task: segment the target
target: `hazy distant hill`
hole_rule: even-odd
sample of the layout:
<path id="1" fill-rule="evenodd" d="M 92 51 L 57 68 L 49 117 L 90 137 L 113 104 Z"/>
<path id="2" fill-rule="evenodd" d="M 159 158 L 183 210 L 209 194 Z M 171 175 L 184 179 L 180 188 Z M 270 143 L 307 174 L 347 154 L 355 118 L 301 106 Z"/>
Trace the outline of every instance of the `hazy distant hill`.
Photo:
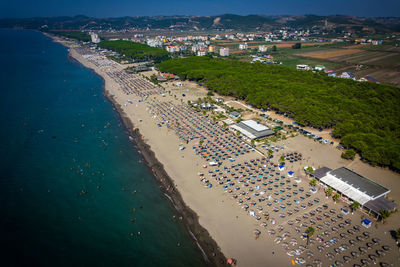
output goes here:
<path id="1" fill-rule="evenodd" d="M 308 15 L 298 15 L 294 16 L 284 15 L 251 15 L 243 16 L 231 14 L 226 14 L 217 16 L 163 16 L 141 17 L 98 18 L 91 18 L 86 16 L 62 17 L 52 17 L 17 19 L 0 19 L 0 26 L 1 28 L 56 29 L 63 29 L 65 30 L 78 29 L 82 30 L 87 29 L 102 30 L 113 29 L 117 30 L 126 28 L 147 29 L 201 30 L 224 29 L 228 29 L 248 31 L 276 29 L 285 26 L 296 28 L 308 28 L 314 26 L 324 26 L 333 28 L 354 27 L 367 27 L 375 32 L 400 31 L 400 18 L 389 17 L 387 18 L 363 18 L 351 16 L 339 15 L 326 16 Z"/>

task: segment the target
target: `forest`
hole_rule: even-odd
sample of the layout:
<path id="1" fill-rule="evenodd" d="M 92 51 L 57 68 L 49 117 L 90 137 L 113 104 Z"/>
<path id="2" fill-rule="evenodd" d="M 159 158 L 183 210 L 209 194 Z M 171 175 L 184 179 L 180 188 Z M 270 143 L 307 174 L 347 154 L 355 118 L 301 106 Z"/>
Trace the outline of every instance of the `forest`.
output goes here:
<path id="1" fill-rule="evenodd" d="M 99 43 L 99 47 L 105 48 L 117 52 L 122 55 L 127 59 L 132 59 L 136 61 L 149 61 L 160 62 L 168 58 L 169 54 L 167 51 L 161 48 L 151 47 L 145 44 L 138 43 L 129 41 L 119 40 L 114 41 L 103 41 Z"/>
<path id="2" fill-rule="evenodd" d="M 226 59 L 206 57 L 194 57 L 169 59 L 157 65 L 160 71 L 173 73 L 178 75 L 183 79 L 193 80 L 205 85 L 208 89 L 223 95 L 235 96 L 258 108 L 278 110 L 286 113 L 300 124 L 310 126 L 321 129 L 333 127 L 333 136 L 341 139 L 342 144 L 347 148 L 356 150 L 363 159 L 374 165 L 388 166 L 398 171 L 400 166 L 400 92 L 398 87 L 367 82 L 359 82 L 347 79 L 329 77 L 324 73 L 314 73 L 310 71 L 300 71 L 277 65 L 267 65 L 260 63 L 253 64 Z"/>
<path id="3" fill-rule="evenodd" d="M 57 35 L 63 36 L 64 37 L 79 40 L 77 41 L 90 42 L 91 40 L 91 38 L 87 33 L 78 31 L 50 31 L 50 33 Z"/>

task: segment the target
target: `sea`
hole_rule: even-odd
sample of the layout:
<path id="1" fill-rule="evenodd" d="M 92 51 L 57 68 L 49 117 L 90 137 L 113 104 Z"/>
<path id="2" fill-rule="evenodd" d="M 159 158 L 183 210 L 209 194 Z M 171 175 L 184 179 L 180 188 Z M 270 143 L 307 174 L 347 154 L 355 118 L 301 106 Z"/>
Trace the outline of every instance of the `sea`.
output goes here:
<path id="1" fill-rule="evenodd" d="M 135 144 L 130 138 L 117 112 L 110 101 L 104 96 L 103 80 L 90 70 L 68 57 L 68 49 L 36 31 L 22 30 L 0 30 L 0 195 L 0 266 L 204 266 L 205 262 L 182 221 L 174 213 L 173 207 L 160 190 L 151 172 L 146 166 Z"/>

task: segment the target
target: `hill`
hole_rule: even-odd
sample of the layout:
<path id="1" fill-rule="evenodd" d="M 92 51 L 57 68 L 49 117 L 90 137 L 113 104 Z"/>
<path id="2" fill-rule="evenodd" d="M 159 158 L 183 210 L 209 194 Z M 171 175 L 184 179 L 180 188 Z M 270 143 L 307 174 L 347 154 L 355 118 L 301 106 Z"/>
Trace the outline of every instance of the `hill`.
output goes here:
<path id="1" fill-rule="evenodd" d="M 153 16 L 109 18 L 93 18 L 84 16 L 64 17 L 46 17 L 19 19 L 0 19 L 0 28 L 20 28 L 49 30 L 119 30 L 128 28 L 135 29 L 194 30 L 223 30 L 228 29 L 246 31 L 269 30 L 278 29 L 282 27 L 305 28 L 309 28 L 315 26 L 325 26 L 340 31 L 344 29 L 351 29 L 355 31 L 361 31 L 366 30 L 376 33 L 382 33 L 390 31 L 400 31 L 400 18 L 363 18 L 351 16 L 337 15 L 328 16 L 306 15 L 298 15 L 294 16 L 284 15 L 277 16 L 259 15 L 251 15 L 243 16 L 231 14 L 225 14 L 216 16 Z"/>

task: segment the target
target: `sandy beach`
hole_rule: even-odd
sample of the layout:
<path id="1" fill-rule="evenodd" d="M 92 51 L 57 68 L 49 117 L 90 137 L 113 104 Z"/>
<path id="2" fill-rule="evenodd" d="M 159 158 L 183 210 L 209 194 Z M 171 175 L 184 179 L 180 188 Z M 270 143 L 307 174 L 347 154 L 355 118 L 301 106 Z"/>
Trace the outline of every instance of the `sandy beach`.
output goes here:
<path id="1" fill-rule="evenodd" d="M 70 47 L 70 55 L 85 66 L 93 70 L 104 79 L 106 96 L 114 103 L 139 148 L 143 151 L 143 155 L 159 182 L 161 190 L 171 198 L 183 220 L 187 220 L 189 226 L 211 265 L 225 265 L 226 258 L 237 259 L 237 266 L 293 266 L 295 257 L 288 256 L 291 250 L 280 238 L 289 242 L 290 238 L 297 238 L 296 242 L 290 241 L 297 246 L 302 242 L 295 225 L 303 225 L 306 219 L 305 213 L 312 212 L 317 206 L 328 205 L 332 213 L 327 218 L 336 216 L 345 203 L 335 203 L 330 199 L 326 198 L 322 188 L 310 197 L 315 201 L 298 212 L 300 219 L 291 226 L 289 217 L 276 218 L 276 224 L 270 224 L 267 218 L 265 222 L 269 224 L 264 229 L 261 223 L 265 220 L 255 220 L 223 186 L 212 180 L 212 189 L 202 181 L 200 177 L 214 179 L 209 170 L 223 169 L 226 175 L 234 171 L 236 163 L 256 170 L 260 165 L 253 165 L 252 160 L 258 159 L 263 162 L 262 155 L 238 143 L 235 161 L 224 160 L 220 167 L 210 167 L 205 159 L 195 154 L 191 146 L 199 146 L 198 138 L 186 142 L 180 134 L 185 133 L 190 137 L 190 131 L 182 128 L 182 121 L 177 116 L 192 116 L 207 127 L 207 119 L 199 118 L 186 111 L 185 103 L 189 100 L 193 100 L 206 95 L 206 91 L 186 86 L 167 91 L 162 95 L 163 89 L 153 85 L 139 74 L 129 74 L 135 77 L 133 87 L 140 83 L 140 87 L 133 93 L 116 81 L 119 79 L 124 80 L 125 76 L 112 77 L 116 73 L 123 73 L 125 67 L 100 55 L 90 57 L 88 51 Z M 346 166 L 392 190 L 389 197 L 400 204 L 400 175 L 387 170 L 370 166 L 358 160 L 351 162 L 340 158 L 340 151 L 330 146 L 321 144 L 303 136 L 298 136 L 279 142 L 275 146 L 285 145 L 278 155 L 297 151 L 302 154 L 302 160 L 286 166 L 286 171 L 292 170 L 302 179 L 297 185 L 306 192 L 310 190 L 309 181 L 302 170 L 306 166 L 320 167 L 325 166 L 333 169 L 342 166 Z M 398 228 L 399 214 L 395 213 L 383 224 L 379 222 L 374 223 L 379 226 L 368 229 L 371 235 L 379 237 L 383 243 L 393 248 L 385 255 L 385 262 L 394 263 L 400 258 L 394 241 L 390 236 L 389 231 Z M 315 243 L 304 249 L 314 255 L 307 259 L 307 263 L 311 262 L 315 266 L 333 264 L 326 251 L 322 253 Z M 357 224 L 366 215 L 358 211 L 345 217 Z M 283 236 L 268 234 L 268 230 L 280 225 L 284 225 Z M 165 114 L 169 109 L 173 115 L 157 114 L 157 107 L 165 107 Z M 277 163 L 279 157 L 275 156 L 271 161 L 262 163 L 274 169 L 273 163 Z M 355 257 L 347 264 L 359 263 L 360 259 Z M 259 229 L 261 234 L 255 239 L 254 230 Z M 318 257 L 322 263 L 312 262 Z M 300 257 L 307 258 L 305 250 Z"/>

